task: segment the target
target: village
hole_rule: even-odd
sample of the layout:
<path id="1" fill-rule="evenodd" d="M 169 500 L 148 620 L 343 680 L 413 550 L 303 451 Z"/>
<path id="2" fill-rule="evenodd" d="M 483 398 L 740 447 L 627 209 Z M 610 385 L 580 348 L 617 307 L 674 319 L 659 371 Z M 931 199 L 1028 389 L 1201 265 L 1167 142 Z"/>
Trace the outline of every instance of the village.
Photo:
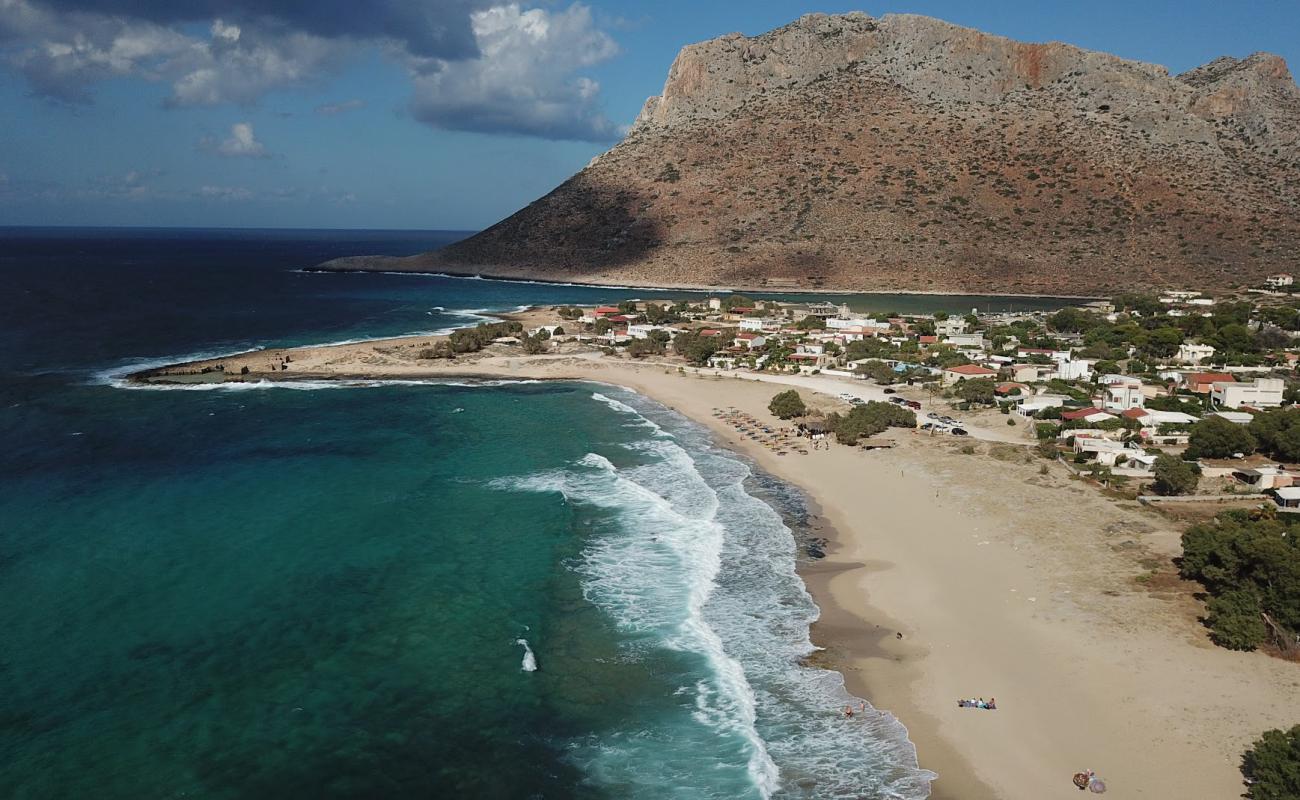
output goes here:
<path id="1" fill-rule="evenodd" d="M 1131 486 L 1134 494 L 1212 499 L 1269 499 L 1282 511 L 1300 511 L 1300 413 L 1288 410 L 1299 397 L 1300 295 L 1291 294 L 1292 276 L 1276 274 L 1257 290 L 1219 298 L 1188 290 L 1170 290 L 1157 296 L 1123 295 L 1048 312 L 991 312 L 863 315 L 831 302 L 791 303 L 733 295 L 663 304 L 634 300 L 593 308 L 559 307 L 560 320 L 497 342 L 523 344 L 531 353 L 597 347 L 608 355 L 640 360 L 672 359 L 686 369 L 800 385 L 832 394 L 853 405 L 887 401 L 916 411 L 916 428 L 932 435 L 951 435 L 1036 445 L 1043 456 L 1060 459 L 1107 486 Z M 821 432 L 820 420 L 807 422 Z"/>

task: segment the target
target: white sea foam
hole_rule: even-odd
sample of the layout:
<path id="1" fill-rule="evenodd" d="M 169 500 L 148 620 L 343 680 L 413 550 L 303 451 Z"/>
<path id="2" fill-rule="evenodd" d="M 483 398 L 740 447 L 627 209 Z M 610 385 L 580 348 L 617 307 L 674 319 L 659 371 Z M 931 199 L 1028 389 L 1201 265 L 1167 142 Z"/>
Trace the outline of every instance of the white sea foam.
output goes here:
<path id="1" fill-rule="evenodd" d="M 917 768 L 915 752 L 902 725 L 890 715 L 871 711 L 846 721 L 835 713 L 844 704 L 861 702 L 846 693 L 840 674 L 802 665 L 813 649 L 808 631 L 819 612 L 795 570 L 796 542 L 776 510 L 745 490 L 751 469 L 733 455 L 710 447 L 701 429 L 639 396 L 611 389 L 594 398 L 623 414 L 642 416 L 663 434 L 632 444 L 634 464 L 620 466 L 593 452 L 570 468 L 497 483 L 500 489 L 559 492 L 577 506 L 598 509 L 619 521 L 616 529 L 593 535 L 579 565 L 586 597 L 609 614 L 632 641 L 701 655 L 709 666 L 708 676 L 677 690 L 694 702 L 694 719 L 709 738 L 693 740 L 689 732 L 675 731 L 668 735 L 630 721 L 627 730 L 604 732 L 599 740 L 574 745 L 582 766 L 599 785 L 647 786 L 646 796 L 717 796 L 697 784 L 701 754 L 712 751 L 720 760 L 719 743 L 741 741 L 751 788 L 735 790 L 732 796 L 926 798 L 933 774 Z"/>
<path id="2" fill-rule="evenodd" d="M 255 347 L 237 351 L 209 351 L 165 357 L 158 357 L 135 359 L 117 364 L 94 373 L 91 377 L 90 383 L 97 385 L 108 385 L 120 388 L 135 388 L 127 378 L 131 375 L 142 371 L 159 368 L 173 364 L 214 359 L 248 354 L 262 350 L 262 347 Z"/>
<path id="3" fill-rule="evenodd" d="M 516 639 L 516 644 L 521 645 L 524 650 L 521 667 L 522 671 L 529 672 L 535 672 L 538 668 L 534 652 L 531 649 L 527 640 L 523 638 Z"/>

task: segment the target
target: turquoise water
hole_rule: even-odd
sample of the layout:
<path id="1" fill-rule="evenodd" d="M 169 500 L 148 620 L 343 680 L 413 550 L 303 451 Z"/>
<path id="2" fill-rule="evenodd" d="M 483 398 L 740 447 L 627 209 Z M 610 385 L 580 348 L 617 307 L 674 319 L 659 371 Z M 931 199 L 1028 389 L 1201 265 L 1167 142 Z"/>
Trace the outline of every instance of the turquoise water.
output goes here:
<path id="1" fill-rule="evenodd" d="M 801 555 L 802 500 L 796 492 L 712 445 L 702 429 L 646 399 L 614 388 L 578 383 L 530 383 L 124 389 L 110 379 L 123 365 L 165 352 L 219 349 L 251 338 L 267 344 L 383 332 L 464 314 L 512 306 L 527 287 L 432 279 L 410 298 L 385 276 L 284 276 L 284 254 L 356 247 L 347 237 L 314 236 L 303 242 L 235 239 L 233 254 L 206 242 L 203 258 L 238 262 L 232 286 L 213 272 L 180 276 L 171 243 L 124 246 L 121 272 L 88 257 L 76 239 L 38 270 L 8 272 L 23 314 L 0 314 L 0 626 L 0 786 L 14 798 L 596 798 L 925 797 L 928 782 L 900 725 L 885 715 L 842 721 L 834 711 L 848 700 L 838 674 L 801 667 L 816 609 L 793 568 Z M 197 284 L 216 305 L 190 307 Z M 417 244 L 393 235 L 393 249 Z"/>

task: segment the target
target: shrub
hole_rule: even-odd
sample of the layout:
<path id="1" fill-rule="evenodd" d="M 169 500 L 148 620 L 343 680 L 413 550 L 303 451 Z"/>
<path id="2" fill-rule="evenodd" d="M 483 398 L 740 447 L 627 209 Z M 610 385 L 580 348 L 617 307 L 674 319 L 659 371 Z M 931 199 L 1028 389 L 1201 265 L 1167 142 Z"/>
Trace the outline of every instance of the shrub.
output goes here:
<path id="1" fill-rule="evenodd" d="M 1040 422 L 1035 424 L 1035 431 L 1036 437 L 1041 441 L 1054 440 L 1059 434 L 1061 428 L 1057 424 Z"/>
<path id="2" fill-rule="evenodd" d="M 915 428 L 916 424 L 915 414 L 911 410 L 892 403 L 872 401 L 862 405 L 856 406 L 844 416 L 832 415 L 830 420 L 838 442 L 851 445 L 856 444 L 859 438 L 875 436 L 889 427 Z"/>
<path id="3" fill-rule="evenodd" d="M 1250 800 L 1292 800 L 1300 796 L 1300 724 L 1286 731 L 1276 729 L 1265 732 L 1243 756 L 1241 770 L 1248 782 L 1248 788 L 1244 796 Z"/>
<path id="4" fill-rule="evenodd" d="M 1291 408 L 1256 415 L 1249 425 L 1250 432 L 1257 438 L 1259 447 L 1274 457 L 1284 461 L 1300 460 L 1300 409 Z"/>
<path id="5" fill-rule="evenodd" d="M 1013 419 L 1007 419 L 1006 422 L 1007 425 L 1013 427 L 1016 425 L 1016 421 Z"/>
<path id="6" fill-rule="evenodd" d="M 995 400 L 995 382 L 990 378 L 977 378 L 960 381 L 955 389 L 957 396 L 969 403 L 992 404 Z"/>
<path id="7" fill-rule="evenodd" d="M 788 390 L 775 395 L 770 402 L 768 407 L 770 412 L 781 419 L 789 419 L 806 414 L 807 410 L 806 405 L 796 390 Z"/>
<path id="8" fill-rule="evenodd" d="M 1211 640 L 1223 647 L 1235 650 L 1252 650 L 1265 641 L 1268 631 L 1263 621 L 1258 598 L 1251 591 L 1238 589 L 1229 591 L 1209 600 L 1206 624 L 1211 630 Z"/>
<path id="9" fill-rule="evenodd" d="M 1192 526 L 1182 536 L 1183 554 L 1179 566 L 1182 577 L 1200 582 L 1212 597 L 1206 621 L 1211 628 L 1215 642 L 1236 649 L 1249 649 L 1265 641 L 1270 633 L 1264 615 L 1279 628 L 1278 641 L 1290 645 L 1292 635 L 1283 632 L 1300 630 L 1300 547 L 1296 534 L 1300 521 L 1288 515 L 1280 518 L 1254 517 L 1242 510 L 1221 513 L 1213 522 Z"/>
<path id="10" fill-rule="evenodd" d="M 1199 481 L 1198 469 L 1193 465 L 1178 458 L 1167 454 L 1162 454 L 1155 459 L 1153 470 L 1155 479 L 1153 487 L 1157 494 L 1166 495 L 1179 495 L 1188 494 L 1194 491 Z"/>

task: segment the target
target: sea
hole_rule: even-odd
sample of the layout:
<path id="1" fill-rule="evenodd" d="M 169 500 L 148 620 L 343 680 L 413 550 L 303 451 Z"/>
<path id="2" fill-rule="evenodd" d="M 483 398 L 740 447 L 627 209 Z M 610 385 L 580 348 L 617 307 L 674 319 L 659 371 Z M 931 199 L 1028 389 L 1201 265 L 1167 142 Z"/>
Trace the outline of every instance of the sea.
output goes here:
<path id="1" fill-rule="evenodd" d="M 259 348 L 445 330 L 531 304 L 608 302 L 688 293 L 394 274 L 322 274 L 309 268 L 336 255 L 419 253 L 465 236 L 459 232 L 0 229 L 0 784 L 5 798 L 67 798 L 924 798 L 932 775 L 919 768 L 904 725 L 886 713 L 838 717 L 849 697 L 838 674 L 805 664 L 817 608 L 795 570 L 811 553 L 804 498 L 741 458 L 718 448 L 698 425 L 641 396 L 607 385 L 521 381 L 134 387 L 122 378 L 145 365 Z M 1030 299 L 856 296 L 855 308 L 967 311 L 966 302 L 1040 308 Z"/>

